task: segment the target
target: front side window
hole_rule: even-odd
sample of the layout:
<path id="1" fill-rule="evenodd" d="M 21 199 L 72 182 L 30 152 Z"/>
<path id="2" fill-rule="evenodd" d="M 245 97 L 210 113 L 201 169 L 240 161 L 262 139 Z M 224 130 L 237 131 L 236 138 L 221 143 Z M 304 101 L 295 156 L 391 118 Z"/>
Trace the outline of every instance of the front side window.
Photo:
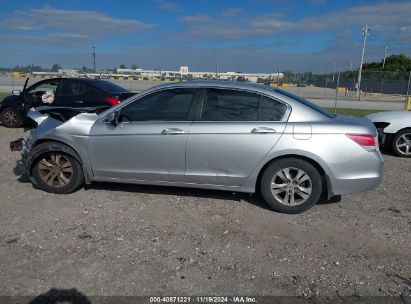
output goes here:
<path id="1" fill-rule="evenodd" d="M 55 93 L 58 86 L 59 82 L 58 80 L 50 80 L 34 86 L 27 92 L 30 94 L 38 92 L 43 92 L 50 91 Z"/>
<path id="2" fill-rule="evenodd" d="M 280 121 L 286 112 L 287 106 L 279 101 L 254 93 L 234 90 L 222 89 L 207 89 L 206 95 L 203 103 L 203 107 L 201 117 L 201 121 Z"/>
<path id="3" fill-rule="evenodd" d="M 121 117 L 126 121 L 184 121 L 188 119 L 190 109 L 195 97 L 195 90 L 191 89 L 173 89 L 153 93 L 143 97 L 128 105 L 121 109 Z"/>

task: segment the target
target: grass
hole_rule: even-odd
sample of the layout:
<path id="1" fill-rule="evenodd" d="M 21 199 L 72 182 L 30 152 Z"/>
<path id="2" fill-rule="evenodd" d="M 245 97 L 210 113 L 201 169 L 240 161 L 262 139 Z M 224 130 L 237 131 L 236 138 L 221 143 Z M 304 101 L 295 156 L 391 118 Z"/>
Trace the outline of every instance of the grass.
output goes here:
<path id="1" fill-rule="evenodd" d="M 362 117 L 372 113 L 379 112 L 381 111 L 377 110 L 359 109 L 348 109 L 340 108 L 342 109 L 337 109 L 337 114 L 348 115 L 350 115 Z M 2 101 L 4 97 L 9 95 L 12 93 L 8 92 L 0 92 L 0 101 Z M 334 109 L 332 108 L 326 108 L 324 109 L 331 113 L 334 113 Z"/>
<path id="2" fill-rule="evenodd" d="M 337 109 L 337 114 L 344 115 L 350 115 L 354 116 L 363 117 L 370 114 L 378 112 L 381 112 L 382 110 L 361 109 L 343 108 L 339 108 L 341 109 Z M 334 113 L 334 108 L 323 108 L 327 111 L 331 113 Z"/>
<path id="3" fill-rule="evenodd" d="M 2 101 L 4 97 L 9 95 L 12 93 L 6 92 L 0 92 L 0 101 Z"/>

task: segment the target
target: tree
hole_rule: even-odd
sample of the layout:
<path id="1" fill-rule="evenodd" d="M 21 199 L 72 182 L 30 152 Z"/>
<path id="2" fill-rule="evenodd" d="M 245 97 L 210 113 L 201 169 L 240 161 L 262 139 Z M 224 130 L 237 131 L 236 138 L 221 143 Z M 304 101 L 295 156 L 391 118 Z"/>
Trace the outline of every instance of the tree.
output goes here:
<path id="1" fill-rule="evenodd" d="M 381 62 L 377 62 L 365 63 L 363 66 L 363 70 L 374 71 L 380 71 L 385 70 L 383 71 L 402 72 L 409 72 L 411 69 L 411 58 L 403 54 L 398 54 L 400 55 L 391 55 L 386 58 L 386 60 L 384 68 L 382 66 L 383 61 L 381 59 Z"/>
<path id="2" fill-rule="evenodd" d="M 53 64 L 52 69 L 51 67 L 51 71 L 56 72 L 60 69 L 61 69 L 61 66 L 58 64 Z"/>
<path id="3" fill-rule="evenodd" d="M 136 64 L 132 64 L 134 65 L 131 65 L 131 69 L 135 70 L 139 68 L 138 67 Z"/>
<path id="4" fill-rule="evenodd" d="M 120 64 L 119 68 L 122 69 L 126 69 L 127 68 L 124 64 Z"/>

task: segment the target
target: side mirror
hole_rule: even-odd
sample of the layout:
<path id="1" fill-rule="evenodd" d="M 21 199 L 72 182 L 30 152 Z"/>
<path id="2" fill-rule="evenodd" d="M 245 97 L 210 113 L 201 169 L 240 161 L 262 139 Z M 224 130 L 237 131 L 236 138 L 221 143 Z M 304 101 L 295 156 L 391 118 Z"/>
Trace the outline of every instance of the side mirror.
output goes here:
<path id="1" fill-rule="evenodd" d="M 109 122 L 116 125 L 120 122 L 119 119 L 120 115 L 119 111 L 113 111 L 109 113 L 106 117 L 107 122 Z"/>
<path id="2" fill-rule="evenodd" d="M 12 90 L 12 95 L 18 96 L 22 93 L 21 92 L 20 90 Z"/>

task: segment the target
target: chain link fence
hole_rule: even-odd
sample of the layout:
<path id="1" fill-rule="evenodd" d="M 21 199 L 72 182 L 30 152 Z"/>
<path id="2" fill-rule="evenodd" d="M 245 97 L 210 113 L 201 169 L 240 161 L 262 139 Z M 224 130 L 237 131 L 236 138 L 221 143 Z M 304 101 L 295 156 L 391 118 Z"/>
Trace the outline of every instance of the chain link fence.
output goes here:
<path id="1" fill-rule="evenodd" d="M 360 93 L 358 90 L 358 71 L 346 72 L 321 75 L 317 75 L 312 73 L 294 74 L 287 74 L 277 84 L 304 98 L 333 98 L 337 97 L 342 99 L 355 100 L 362 99 L 360 100 L 399 101 L 404 101 L 405 96 L 410 95 L 410 81 L 411 73 L 403 72 L 369 71 L 363 71 L 362 73 Z"/>

